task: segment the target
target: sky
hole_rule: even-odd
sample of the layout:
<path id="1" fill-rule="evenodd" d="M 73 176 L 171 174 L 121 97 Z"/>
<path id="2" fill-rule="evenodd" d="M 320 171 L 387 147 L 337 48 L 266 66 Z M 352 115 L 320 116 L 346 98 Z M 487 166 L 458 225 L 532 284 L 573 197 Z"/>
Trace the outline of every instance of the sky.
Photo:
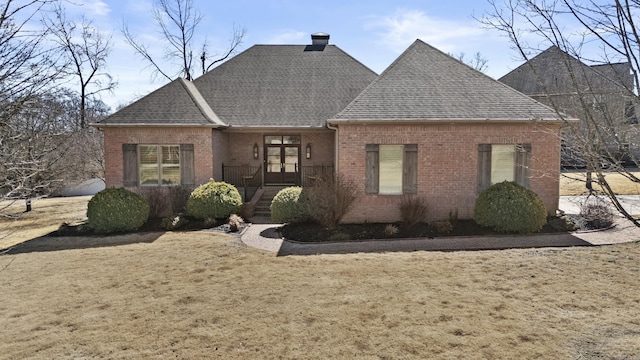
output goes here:
<path id="1" fill-rule="evenodd" d="M 246 28 L 246 33 L 240 51 L 257 44 L 282 44 L 305 45 L 310 43 L 311 33 L 322 32 L 330 34 L 330 43 L 337 46 L 374 71 L 379 74 L 414 41 L 420 39 L 445 52 L 456 55 L 463 53 L 469 58 L 478 52 L 488 60 L 486 73 L 493 78 L 501 77 L 521 64 L 508 40 L 495 30 L 484 29 L 477 19 L 492 9 L 486 0 L 451 0 L 447 1 L 419 0 L 368 0 L 364 1 L 326 0 L 318 1 L 268 0 L 257 1 L 251 0 L 218 1 L 192 0 L 204 19 L 199 26 L 197 44 L 207 41 L 211 54 L 222 54 L 228 45 L 234 26 Z M 112 37 L 113 48 L 107 62 L 107 71 L 119 83 L 113 93 L 103 93 L 101 99 L 114 110 L 143 96 L 167 83 L 166 79 L 152 77 L 152 70 L 123 39 L 122 30 L 124 24 L 162 60 L 164 46 L 152 16 L 152 0 L 75 0 L 66 4 L 68 17 L 83 16 L 92 21 L 99 31 Z"/>

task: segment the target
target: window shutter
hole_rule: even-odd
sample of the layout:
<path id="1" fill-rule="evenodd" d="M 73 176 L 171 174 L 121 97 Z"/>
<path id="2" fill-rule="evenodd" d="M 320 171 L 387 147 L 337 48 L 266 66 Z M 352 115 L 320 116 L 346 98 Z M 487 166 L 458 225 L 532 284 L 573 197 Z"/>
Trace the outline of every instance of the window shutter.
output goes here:
<path id="1" fill-rule="evenodd" d="M 531 144 L 520 144 L 516 146 L 515 163 L 515 181 L 519 184 L 527 188 L 530 186 L 529 181 L 530 176 L 531 154 Z"/>
<path id="2" fill-rule="evenodd" d="M 123 158 L 123 186 L 138 186 L 139 180 L 138 161 L 137 144 L 122 144 Z"/>
<path id="3" fill-rule="evenodd" d="M 477 179 L 478 183 L 478 192 L 483 191 L 491 185 L 491 144 L 478 144 L 478 177 Z"/>
<path id="4" fill-rule="evenodd" d="M 365 189 L 365 193 L 372 194 L 377 194 L 379 191 L 379 146 L 376 144 L 366 144 L 366 150 Z"/>
<path id="5" fill-rule="evenodd" d="M 417 144 L 408 144 L 404 146 L 403 169 L 403 194 L 417 194 L 417 150 Z"/>
<path id="6" fill-rule="evenodd" d="M 181 185 L 190 186 L 195 186 L 195 180 L 194 157 L 194 144 L 180 144 L 180 173 Z"/>

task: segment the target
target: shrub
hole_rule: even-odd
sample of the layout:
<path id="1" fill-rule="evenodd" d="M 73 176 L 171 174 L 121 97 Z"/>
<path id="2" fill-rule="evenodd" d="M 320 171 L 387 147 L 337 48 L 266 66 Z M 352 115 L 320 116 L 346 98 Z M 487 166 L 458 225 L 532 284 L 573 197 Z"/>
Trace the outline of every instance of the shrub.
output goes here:
<path id="1" fill-rule="evenodd" d="M 585 201 L 579 204 L 582 227 L 589 229 L 602 229 L 610 227 L 614 221 L 614 214 L 609 205 L 601 198 L 597 196 L 589 196 Z"/>
<path id="2" fill-rule="evenodd" d="M 547 213 L 544 205 L 536 193 L 514 182 L 505 181 L 491 186 L 480 194 L 475 204 L 474 219 L 479 225 L 493 228 L 495 230 L 501 232 L 530 233 L 540 230 L 546 222 Z"/>
<path id="3" fill-rule="evenodd" d="M 131 231 L 138 229 L 147 221 L 150 209 L 148 203 L 143 197 L 124 188 L 108 188 L 95 194 L 88 203 L 87 214 L 89 225 L 95 232 L 104 233 Z"/>
<path id="4" fill-rule="evenodd" d="M 420 222 L 424 222 L 426 218 L 428 209 L 425 197 L 415 196 L 404 196 L 401 202 L 400 207 L 400 213 L 402 222 L 408 225 L 408 226 L 412 226 Z"/>
<path id="5" fill-rule="evenodd" d="M 386 236 L 393 236 L 399 233 L 399 228 L 392 224 L 387 224 L 384 229 L 383 232 Z"/>
<path id="6" fill-rule="evenodd" d="M 181 212 L 185 210 L 186 204 L 191 192 L 191 188 L 183 186 L 151 186 L 147 187 L 139 187 L 134 191 L 146 199 L 150 207 L 150 218 L 155 218 L 164 217 Z"/>
<path id="7" fill-rule="evenodd" d="M 197 187 L 191 194 L 187 202 L 187 210 L 190 215 L 198 219 L 219 218 L 227 218 L 230 214 L 238 212 L 242 204 L 242 199 L 238 191 L 234 186 L 224 182 L 216 182 L 212 180 Z"/>
<path id="8" fill-rule="evenodd" d="M 439 234 L 447 234 L 453 231 L 453 226 L 450 220 L 445 220 L 443 221 L 436 221 L 431 224 L 436 232 Z"/>
<path id="9" fill-rule="evenodd" d="M 271 217 L 274 222 L 281 223 L 303 221 L 307 219 L 307 200 L 304 194 L 302 194 L 302 187 L 289 187 L 281 190 L 274 197 L 270 206 Z"/>
<path id="10" fill-rule="evenodd" d="M 355 183 L 345 179 L 339 175 L 335 180 L 331 179 L 327 180 L 319 180 L 311 187 L 305 188 L 305 199 L 309 199 L 307 203 L 308 207 L 306 212 L 312 219 L 329 228 L 335 228 L 346 214 L 356 198 L 357 190 Z"/>

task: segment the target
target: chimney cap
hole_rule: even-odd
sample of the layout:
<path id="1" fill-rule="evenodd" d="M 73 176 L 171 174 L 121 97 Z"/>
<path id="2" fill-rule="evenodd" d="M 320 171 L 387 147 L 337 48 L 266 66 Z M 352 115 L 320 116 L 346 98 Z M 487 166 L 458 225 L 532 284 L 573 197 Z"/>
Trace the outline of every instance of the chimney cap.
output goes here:
<path id="1" fill-rule="evenodd" d="M 329 41 L 330 35 L 326 33 L 320 32 L 315 33 L 311 34 L 312 44 L 313 45 L 327 45 Z"/>

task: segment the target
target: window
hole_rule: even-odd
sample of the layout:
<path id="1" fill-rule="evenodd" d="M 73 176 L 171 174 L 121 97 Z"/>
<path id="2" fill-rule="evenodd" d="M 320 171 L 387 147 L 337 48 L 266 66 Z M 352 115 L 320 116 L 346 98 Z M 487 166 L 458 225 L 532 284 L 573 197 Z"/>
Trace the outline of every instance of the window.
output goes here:
<path id="1" fill-rule="evenodd" d="M 489 187 L 490 185 L 504 181 L 514 181 L 525 187 L 529 187 L 531 148 L 531 144 L 479 144 L 478 167 L 478 191 L 481 191 Z"/>
<path id="2" fill-rule="evenodd" d="M 413 144 L 403 145 L 388 145 L 368 144 L 366 147 L 366 161 L 365 192 L 371 194 L 391 195 L 412 194 L 417 192 L 417 145 Z"/>
<path id="3" fill-rule="evenodd" d="M 125 186 L 190 185 L 194 185 L 194 167 L 193 144 L 171 145 L 149 145 L 123 144 L 123 173 Z"/>
<path id="4" fill-rule="evenodd" d="M 139 151 L 140 157 L 139 161 L 140 181 L 140 185 L 163 185 L 180 184 L 180 157 L 179 146 L 143 145 L 139 145 Z"/>

